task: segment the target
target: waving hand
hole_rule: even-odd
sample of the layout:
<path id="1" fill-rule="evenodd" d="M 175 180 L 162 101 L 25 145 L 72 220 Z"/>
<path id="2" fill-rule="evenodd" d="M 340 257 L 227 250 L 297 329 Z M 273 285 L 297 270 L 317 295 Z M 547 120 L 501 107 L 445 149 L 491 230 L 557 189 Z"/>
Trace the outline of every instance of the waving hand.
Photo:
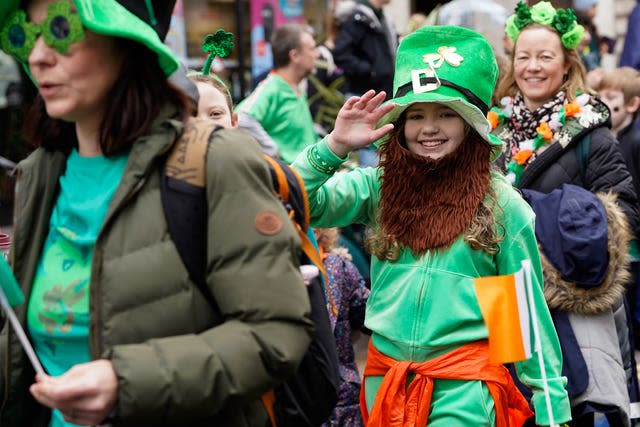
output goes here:
<path id="1" fill-rule="evenodd" d="M 374 90 L 370 90 L 360 97 L 351 97 L 339 111 L 334 129 L 330 134 L 328 142 L 329 146 L 334 153 L 341 157 L 356 149 L 364 147 L 369 145 L 393 130 L 393 124 L 387 124 L 376 130 L 376 123 L 395 106 L 391 102 L 381 106 L 385 98 L 385 92 L 376 93 Z"/>

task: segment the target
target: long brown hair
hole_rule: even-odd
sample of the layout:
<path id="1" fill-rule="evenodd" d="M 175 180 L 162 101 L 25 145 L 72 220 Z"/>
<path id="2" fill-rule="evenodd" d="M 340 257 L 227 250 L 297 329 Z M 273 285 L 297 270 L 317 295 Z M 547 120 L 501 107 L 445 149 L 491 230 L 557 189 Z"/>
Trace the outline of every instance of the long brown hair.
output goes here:
<path id="1" fill-rule="evenodd" d="M 569 64 L 568 71 L 559 90 L 564 90 L 569 102 L 573 101 L 578 94 L 585 93 L 594 93 L 589 87 L 586 81 L 586 70 L 580 57 L 576 49 L 568 49 L 561 44 L 565 63 Z M 515 96 L 519 91 L 515 78 L 514 71 L 514 63 L 517 41 L 517 39 L 510 54 L 510 63 L 503 78 L 500 79 L 498 86 L 493 98 L 499 100 L 505 96 Z M 539 24 L 531 24 L 522 31 L 535 28 L 543 28 L 559 37 L 559 36 L 554 30 L 547 26 Z"/>
<path id="2" fill-rule="evenodd" d="M 143 45 L 127 39 L 117 38 L 118 48 L 124 51 L 124 60 L 120 74 L 108 96 L 109 101 L 99 131 L 99 142 L 102 153 L 107 157 L 127 150 L 135 140 L 149 131 L 152 123 L 167 103 L 173 105 L 178 111 L 179 119 L 186 120 L 189 113 L 189 100 L 182 91 L 170 83 L 160 67 L 155 54 Z M 48 149 L 69 152 L 77 143 L 74 124 L 48 116 L 43 98 L 39 94 L 35 99 L 27 115 L 23 131 L 25 139 L 34 146 L 41 146 Z"/>

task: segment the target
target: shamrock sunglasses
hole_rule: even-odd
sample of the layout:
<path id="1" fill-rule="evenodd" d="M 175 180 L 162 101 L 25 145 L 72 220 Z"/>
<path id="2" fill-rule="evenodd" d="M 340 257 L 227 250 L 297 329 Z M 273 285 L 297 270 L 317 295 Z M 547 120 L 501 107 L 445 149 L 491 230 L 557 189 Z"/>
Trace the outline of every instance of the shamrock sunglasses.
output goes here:
<path id="1" fill-rule="evenodd" d="M 78 14 L 72 11 L 68 0 L 61 1 L 50 4 L 47 11 L 47 16 L 39 25 L 27 21 L 26 13 L 22 10 L 17 10 L 8 17 L 4 25 L 0 30 L 0 47 L 7 53 L 13 56 L 20 61 L 26 63 L 39 35 L 42 35 L 45 43 L 60 53 L 65 54 L 71 44 L 84 39 L 85 35 L 83 27 Z"/>

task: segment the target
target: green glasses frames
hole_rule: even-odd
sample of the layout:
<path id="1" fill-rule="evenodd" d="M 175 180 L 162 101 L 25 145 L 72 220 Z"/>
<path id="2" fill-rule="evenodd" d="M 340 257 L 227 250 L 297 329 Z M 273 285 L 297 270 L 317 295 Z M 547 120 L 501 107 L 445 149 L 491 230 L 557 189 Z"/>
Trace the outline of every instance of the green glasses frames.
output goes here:
<path id="1" fill-rule="evenodd" d="M 23 62 L 27 61 L 39 35 L 42 34 L 45 43 L 60 53 L 66 53 L 70 45 L 83 39 L 85 35 L 83 27 L 78 14 L 72 11 L 68 0 L 63 0 L 49 5 L 46 18 L 40 25 L 26 21 L 26 13 L 22 10 L 17 10 L 10 15 L 0 31 L 0 47 L 7 53 Z"/>

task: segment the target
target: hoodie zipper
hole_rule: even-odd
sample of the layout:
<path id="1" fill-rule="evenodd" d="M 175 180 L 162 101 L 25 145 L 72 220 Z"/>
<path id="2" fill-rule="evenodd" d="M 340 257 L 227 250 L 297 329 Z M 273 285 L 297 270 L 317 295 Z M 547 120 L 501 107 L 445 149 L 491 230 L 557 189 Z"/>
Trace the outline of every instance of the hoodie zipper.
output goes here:
<path id="1" fill-rule="evenodd" d="M 428 285 L 429 271 L 431 252 L 427 251 L 423 256 L 423 260 L 420 263 L 427 266 L 424 270 L 423 276 L 420 281 L 420 288 L 416 305 L 416 310 L 413 322 L 412 329 L 411 360 L 416 360 L 416 348 L 417 334 L 420 332 L 419 327 L 421 323 L 420 318 L 422 316 L 422 312 L 421 308 L 424 294 Z"/>

